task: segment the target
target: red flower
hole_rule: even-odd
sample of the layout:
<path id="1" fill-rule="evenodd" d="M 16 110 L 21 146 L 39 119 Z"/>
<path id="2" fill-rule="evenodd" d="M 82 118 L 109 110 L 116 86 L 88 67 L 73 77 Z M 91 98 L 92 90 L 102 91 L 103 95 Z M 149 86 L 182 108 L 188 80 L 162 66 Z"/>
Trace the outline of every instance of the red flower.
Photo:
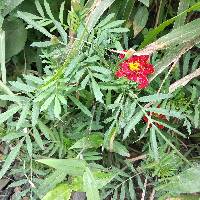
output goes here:
<path id="1" fill-rule="evenodd" d="M 140 89 L 147 87 L 149 83 L 148 80 L 147 76 L 150 74 L 153 74 L 155 70 L 154 71 L 154 66 L 148 62 L 149 60 L 149 56 L 147 55 L 142 55 L 140 56 L 132 56 L 126 60 L 125 60 L 120 64 L 120 68 L 115 74 L 118 78 L 125 77 L 130 80 L 138 83 L 139 84 L 138 87 Z M 120 54 L 119 57 L 120 59 L 124 59 L 125 58 L 125 54 Z M 124 52 L 127 52 L 127 50 L 124 50 Z"/>
<path id="2" fill-rule="evenodd" d="M 166 121 L 167 120 L 166 116 L 161 114 L 155 113 L 153 111 L 152 115 L 153 117 Z M 155 125 L 160 129 L 164 129 L 164 126 L 156 122 Z M 145 115 L 143 118 L 143 119 L 147 124 L 149 120 L 148 119 Z M 148 125 L 151 127 L 152 125 L 153 124 Z M 150 113 L 147 114 L 150 115 Z"/>

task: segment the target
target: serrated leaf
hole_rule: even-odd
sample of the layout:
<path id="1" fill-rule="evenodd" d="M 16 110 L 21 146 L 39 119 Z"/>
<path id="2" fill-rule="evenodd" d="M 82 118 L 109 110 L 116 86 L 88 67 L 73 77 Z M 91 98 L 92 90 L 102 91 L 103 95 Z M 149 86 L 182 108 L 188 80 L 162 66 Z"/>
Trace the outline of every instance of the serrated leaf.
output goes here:
<path id="1" fill-rule="evenodd" d="M 16 113 L 18 112 L 21 107 L 20 106 L 16 106 L 11 108 L 5 112 L 0 114 L 0 124 L 1 124 L 6 121 Z"/>
<path id="2" fill-rule="evenodd" d="M 84 114 L 85 113 L 87 116 L 91 117 L 92 117 L 92 116 L 91 112 L 87 109 L 88 108 L 84 106 L 79 100 L 74 97 L 69 95 L 68 97 L 69 97 L 74 104 L 78 106 L 78 108 L 82 110 Z"/>
<path id="3" fill-rule="evenodd" d="M 23 140 L 21 140 L 11 151 L 8 155 L 0 171 L 0 179 L 2 178 L 9 168 L 12 163 L 15 159 L 19 153 L 21 147 L 23 143 Z"/>
<path id="4" fill-rule="evenodd" d="M 92 173 L 88 167 L 85 170 L 84 174 L 83 175 L 83 179 L 84 189 L 86 193 L 87 199 L 88 200 L 100 200 L 100 198 L 98 188 L 96 182 Z"/>
<path id="5" fill-rule="evenodd" d="M 126 147 L 119 142 L 118 141 L 114 141 L 113 143 L 113 147 L 112 151 L 116 153 L 117 153 L 122 156 L 129 157 L 130 156 L 129 152 Z"/>
<path id="6" fill-rule="evenodd" d="M 135 127 L 140 121 L 144 115 L 142 111 L 140 111 L 136 113 L 127 124 L 124 130 L 123 139 L 123 140 L 126 139 L 129 135 L 132 129 L 136 128 Z"/>
<path id="7" fill-rule="evenodd" d="M 0 100 L 9 101 L 20 103 L 22 100 L 19 96 L 13 95 L 0 95 Z"/>
<path id="8" fill-rule="evenodd" d="M 131 200 L 136 200 L 136 195 L 134 187 L 132 180 L 129 180 L 129 192 Z"/>
<path id="9" fill-rule="evenodd" d="M 31 159 L 32 157 L 32 144 L 30 136 L 27 134 L 26 137 L 26 145 L 28 153 L 30 157 Z"/>
<path id="10" fill-rule="evenodd" d="M 30 85 L 28 85 L 24 83 L 22 83 L 18 81 L 14 81 L 10 82 L 11 85 L 19 91 L 22 91 L 27 93 L 32 92 L 36 89 L 36 88 Z"/>
<path id="11" fill-rule="evenodd" d="M 63 105 L 67 105 L 67 100 L 63 97 L 65 96 L 59 95 L 58 94 L 58 98 Z"/>
<path id="12" fill-rule="evenodd" d="M 102 92 L 100 91 L 100 87 L 99 86 L 93 77 L 91 77 L 92 83 L 92 87 L 94 94 L 95 97 L 97 101 L 101 102 L 102 104 L 104 102 L 102 98 L 103 96 Z"/>
<path id="13" fill-rule="evenodd" d="M 113 17 L 114 19 L 115 14 L 113 13 L 110 14 L 105 17 L 105 19 L 101 20 L 99 24 L 95 27 L 97 28 L 102 27 L 104 26 L 112 20 Z"/>
<path id="14" fill-rule="evenodd" d="M 23 106 L 22 111 L 20 115 L 20 117 L 16 125 L 16 130 L 17 130 L 22 127 L 25 121 L 29 111 L 30 106 L 30 102 L 28 102 Z"/>
<path id="15" fill-rule="evenodd" d="M 54 109 L 54 113 L 55 117 L 59 119 L 60 117 L 61 111 L 61 107 L 59 99 L 56 97 L 55 100 Z"/>
<path id="16" fill-rule="evenodd" d="M 61 24 L 55 20 L 53 20 L 53 22 L 55 25 L 55 26 L 57 29 L 65 45 L 68 43 L 68 37 L 66 32 L 63 28 Z"/>
<path id="17" fill-rule="evenodd" d="M 34 42 L 29 46 L 34 47 L 43 48 L 48 47 L 53 45 L 54 44 L 50 41 L 45 41 L 43 42 Z"/>
<path id="18" fill-rule="evenodd" d="M 32 126 L 35 126 L 37 124 L 39 115 L 40 113 L 40 109 L 38 105 L 36 104 L 38 103 L 33 103 L 32 111 L 31 114 L 31 118 Z"/>
<path id="19" fill-rule="evenodd" d="M 5 136 L 0 139 L 3 141 L 11 141 L 11 140 L 19 138 L 24 136 L 26 135 L 22 132 L 11 132 L 5 135 Z"/>
<path id="20" fill-rule="evenodd" d="M 72 190 L 70 186 L 66 184 L 62 183 L 64 184 L 61 184 L 56 187 L 52 190 L 47 193 L 42 199 L 43 200 L 69 200 L 71 196 Z"/>
<path id="21" fill-rule="evenodd" d="M 151 148 L 153 152 L 153 154 L 155 161 L 158 161 L 159 159 L 158 146 L 157 142 L 155 129 L 152 127 L 150 131 L 150 138 Z"/>
<path id="22" fill-rule="evenodd" d="M 33 26 L 33 28 L 34 28 L 39 31 L 45 35 L 50 38 L 52 38 L 52 35 L 43 27 L 31 19 L 26 12 L 21 12 L 19 11 L 17 12 L 18 16 L 19 17 L 25 21 L 29 24 Z"/>
<path id="23" fill-rule="evenodd" d="M 44 150 L 43 141 L 41 138 L 41 137 L 38 131 L 34 126 L 33 129 L 33 136 L 35 140 L 35 141 L 42 150 Z"/>
<path id="24" fill-rule="evenodd" d="M 37 10 L 42 17 L 45 18 L 44 12 L 42 7 L 39 1 L 40 0 L 35 0 L 35 3 Z"/>
<path id="25" fill-rule="evenodd" d="M 120 28 L 114 28 L 107 30 L 111 33 L 124 33 L 129 31 L 129 29 L 128 28 L 124 28 L 118 27 Z"/>
<path id="26" fill-rule="evenodd" d="M 45 0 L 44 0 L 44 4 L 46 12 L 51 19 L 53 20 L 54 19 L 53 15 L 51 11 L 51 9 L 48 2 Z"/>
<path id="27" fill-rule="evenodd" d="M 36 160 L 36 161 L 44 164 L 54 168 L 62 171 L 65 172 L 70 175 L 75 176 L 83 175 L 84 172 L 86 168 L 87 164 L 84 160 L 81 160 L 69 158 L 70 159 L 44 159 Z"/>
<path id="28" fill-rule="evenodd" d="M 197 128 L 199 124 L 200 112 L 199 108 L 199 104 L 197 104 L 195 105 L 195 109 L 194 122 L 195 128 Z"/>
<path id="29" fill-rule="evenodd" d="M 102 30 L 107 30 L 113 28 L 118 27 L 124 23 L 126 21 L 124 20 L 118 20 L 114 21 L 102 27 Z"/>
<path id="30" fill-rule="evenodd" d="M 48 108 L 54 99 L 55 98 L 55 94 L 52 94 L 51 96 L 47 98 L 43 105 L 41 106 L 40 111 L 41 112 L 47 109 L 48 109 Z"/>
<path id="31" fill-rule="evenodd" d="M 63 1 L 60 7 L 59 15 L 59 19 L 62 25 L 64 23 L 63 19 L 64 21 L 64 13 L 65 1 Z"/>
<path id="32" fill-rule="evenodd" d="M 152 94 L 154 95 L 145 96 L 138 98 L 138 101 L 141 102 L 149 102 L 154 101 L 152 102 L 156 101 L 159 101 L 165 99 L 171 98 L 173 95 L 171 94 Z"/>
<path id="33" fill-rule="evenodd" d="M 48 140 L 50 140 L 50 136 L 53 136 L 53 133 L 42 121 L 38 120 L 38 124 L 39 128 L 44 135 Z"/>
<path id="34" fill-rule="evenodd" d="M 122 200 L 126 199 L 125 198 L 125 193 L 126 195 L 125 188 L 125 183 L 123 183 L 121 188 L 120 195 L 119 199 Z"/>

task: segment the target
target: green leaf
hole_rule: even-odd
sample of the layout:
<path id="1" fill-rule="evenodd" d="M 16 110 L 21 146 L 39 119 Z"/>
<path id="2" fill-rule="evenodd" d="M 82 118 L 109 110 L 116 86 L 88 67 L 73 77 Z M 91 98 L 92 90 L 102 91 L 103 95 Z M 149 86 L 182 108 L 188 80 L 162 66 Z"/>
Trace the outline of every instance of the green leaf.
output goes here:
<path id="1" fill-rule="evenodd" d="M 149 13 L 146 7 L 144 6 L 138 8 L 134 18 L 133 23 L 134 37 L 136 37 L 142 30 L 146 25 L 146 24 L 148 20 Z"/>
<path id="2" fill-rule="evenodd" d="M 156 28 L 148 32 L 148 33 L 145 37 L 145 38 L 143 42 L 140 46 L 139 49 L 143 48 L 150 43 L 153 42 L 157 35 L 161 32 L 168 26 L 171 24 L 178 18 L 182 15 L 183 15 L 188 12 L 199 9 L 200 5 L 200 3 L 197 3 L 195 4 L 191 7 L 178 15 L 166 21 L 161 24 Z M 184 33 L 184 30 L 183 31 Z"/>
<path id="3" fill-rule="evenodd" d="M 200 192 L 200 183 L 199 179 L 200 173 L 200 168 L 199 166 L 195 166 L 188 169 L 176 176 L 175 176 L 168 180 L 168 183 L 165 184 L 157 188 L 159 190 L 166 191 L 174 194 L 191 193 L 195 193 Z"/>
<path id="4" fill-rule="evenodd" d="M 26 142 L 27 150 L 29 154 L 30 158 L 32 158 L 32 144 L 30 136 L 27 134 L 26 137 Z"/>
<path id="5" fill-rule="evenodd" d="M 153 152 L 153 154 L 155 161 L 159 161 L 159 159 L 158 146 L 156 136 L 156 132 L 154 128 L 152 127 L 150 131 L 150 138 L 151 148 Z"/>
<path id="6" fill-rule="evenodd" d="M 48 109 L 48 108 L 54 99 L 55 98 L 55 94 L 52 94 L 51 96 L 47 98 L 47 99 L 41 107 L 40 110 L 40 112 L 44 111 L 44 110 Z"/>
<path id="7" fill-rule="evenodd" d="M 18 90 L 16 91 L 22 91 L 26 93 L 33 92 L 35 89 L 36 88 L 30 85 L 28 85 L 24 83 L 22 83 L 18 81 L 13 81 L 9 83 L 13 86 L 11 87 L 14 87 L 16 89 Z"/>
<path id="8" fill-rule="evenodd" d="M 27 31 L 25 28 L 25 26 L 22 20 L 15 18 L 11 18 L 13 19 L 7 19 L 5 20 L 3 25 L 3 29 L 5 32 L 5 53 L 6 59 L 7 59 L 17 54 L 24 48 L 26 40 L 27 40 Z"/>
<path id="9" fill-rule="evenodd" d="M 113 19 L 115 15 L 116 14 L 112 13 L 108 15 L 104 18 L 106 19 L 101 20 L 100 23 L 95 27 L 98 28 L 103 27 Z"/>
<path id="10" fill-rule="evenodd" d="M 44 159 L 36 160 L 36 161 L 47 165 L 54 168 L 62 171 L 65 172 L 70 175 L 75 176 L 83 175 L 84 172 L 86 168 L 87 164 L 84 160 L 73 159 L 71 158 L 69 159 Z"/>
<path id="11" fill-rule="evenodd" d="M 93 77 L 91 77 L 92 83 L 92 87 L 96 100 L 102 103 L 104 102 L 102 98 L 103 96 L 103 94 L 101 93 L 99 85 L 97 83 Z"/>
<path id="12" fill-rule="evenodd" d="M 149 7 L 149 0 L 139 0 L 139 1 L 148 7 Z"/>
<path id="13" fill-rule="evenodd" d="M 0 124 L 1 124 L 6 121 L 16 113 L 18 112 L 21 107 L 17 106 L 11 108 L 5 112 L 0 114 Z"/>
<path id="14" fill-rule="evenodd" d="M 102 146 L 103 142 L 103 138 L 101 134 L 93 134 L 91 135 L 90 135 L 86 137 L 84 137 L 73 144 L 69 149 L 75 149 L 79 148 L 82 149 L 97 148 L 101 146 Z"/>
<path id="15" fill-rule="evenodd" d="M 40 0 L 35 0 L 35 3 L 37 10 L 41 16 L 41 17 L 45 18 L 44 12 L 42 7 L 39 1 Z"/>
<path id="16" fill-rule="evenodd" d="M 91 32 L 91 31 L 98 21 L 106 9 L 108 9 L 115 0 L 108 0 L 104 1 L 100 1 L 100 2 L 91 13 L 89 16 L 87 23 L 87 27 L 89 32 Z"/>
<path id="17" fill-rule="evenodd" d="M 68 37 L 66 32 L 63 28 L 61 24 L 55 20 L 53 20 L 53 22 L 55 25 L 55 26 L 57 29 L 59 33 L 60 34 L 63 41 L 65 45 L 68 43 Z"/>
<path id="18" fill-rule="evenodd" d="M 124 130 L 123 139 L 123 140 L 127 138 L 129 135 L 132 129 L 135 129 L 135 127 L 140 121 L 144 115 L 142 111 L 140 111 L 136 113 L 130 120 L 127 124 Z"/>
<path id="19" fill-rule="evenodd" d="M 69 200 L 71 196 L 72 190 L 69 185 L 63 183 L 63 184 L 58 185 L 57 187 L 47 193 L 42 199 L 43 200 Z"/>
<path id="20" fill-rule="evenodd" d="M 53 15 L 51 11 L 51 9 L 47 1 L 45 0 L 44 1 L 44 3 L 45 9 L 49 17 L 53 20 L 54 19 Z"/>
<path id="21" fill-rule="evenodd" d="M 20 103 L 20 102 L 23 100 L 19 98 L 21 97 L 14 95 L 0 95 L 0 100 L 8 101 Z"/>
<path id="22" fill-rule="evenodd" d="M 130 156 L 129 152 L 126 147 L 119 142 L 118 141 L 114 141 L 113 144 L 113 152 L 117 153 L 122 156 L 129 157 Z"/>
<path id="23" fill-rule="evenodd" d="M 53 136 L 53 133 L 43 122 L 39 120 L 38 123 L 38 125 L 40 129 L 44 135 L 48 140 L 50 140 L 50 136 Z"/>
<path id="24" fill-rule="evenodd" d="M 25 0 L 18 0 L 12 1 L 8 0 L 4 0 L 3 2 L 5 6 L 4 7 L 2 12 L 2 16 L 4 17 L 8 14 L 19 5 Z"/>
<path id="25" fill-rule="evenodd" d="M 88 108 L 84 106 L 79 100 L 72 96 L 68 95 L 68 96 L 75 105 L 79 107 L 78 108 L 82 110 L 84 114 L 85 113 L 87 116 L 92 117 L 92 116 L 91 112 L 87 109 Z"/>
<path id="26" fill-rule="evenodd" d="M 5 55 L 5 31 L 1 30 L 2 25 L 1 24 L 1 15 L 0 17 L 0 63 L 1 75 L 3 83 L 6 84 L 6 67 L 5 58 L 6 60 Z"/>
<path id="27" fill-rule="evenodd" d="M 86 193 L 87 199 L 88 200 L 100 200 L 100 198 L 97 184 L 96 183 L 95 179 L 92 173 L 88 167 L 85 170 L 84 174 L 83 175 L 83 179 L 84 189 Z"/>
<path id="28" fill-rule="evenodd" d="M 17 12 L 18 16 L 19 17 L 25 21 L 32 26 L 34 26 L 32 27 L 39 31 L 45 35 L 50 38 L 52 38 L 52 35 L 43 27 L 31 19 L 28 13 L 24 12 L 21 12 L 19 11 Z"/>
<path id="29" fill-rule="evenodd" d="M 42 181 L 40 181 L 40 184 L 37 190 L 36 189 L 37 193 L 37 194 L 40 198 L 41 200 L 42 198 L 46 193 L 54 188 L 65 179 L 67 174 L 65 174 L 67 173 L 60 170 L 57 170 L 55 171 L 49 175 Z"/>
<path id="30" fill-rule="evenodd" d="M 23 143 L 23 140 L 21 140 L 11 151 L 8 155 L 0 171 L 0 179 L 2 178 L 7 171 L 11 165 L 12 163 L 15 159 L 19 153 L 21 147 Z"/>
<path id="31" fill-rule="evenodd" d="M 65 1 L 63 1 L 60 7 L 59 15 L 59 19 L 62 25 L 64 22 L 64 13 Z"/>
<path id="32" fill-rule="evenodd" d="M 159 101 L 165 99 L 171 98 L 173 95 L 171 94 L 152 94 L 154 95 L 145 96 L 138 98 L 138 101 L 141 102 L 153 102 L 151 101 L 155 102 L 153 101 Z"/>
<path id="33" fill-rule="evenodd" d="M 43 142 L 40 135 L 38 131 L 34 126 L 33 128 L 33 136 L 35 140 L 35 141 L 42 150 L 44 150 Z"/>
<path id="34" fill-rule="evenodd" d="M 7 134 L 2 138 L 0 139 L 3 141 L 8 141 L 8 142 L 14 139 L 15 139 L 25 136 L 25 133 L 21 132 L 11 132 Z"/>
<path id="35" fill-rule="evenodd" d="M 59 99 L 56 97 L 55 100 L 54 109 L 54 113 L 55 117 L 59 119 L 60 117 L 61 111 L 61 107 Z"/>
<path id="36" fill-rule="evenodd" d="M 115 28 L 107 30 L 111 33 L 122 33 L 127 32 L 130 30 L 127 28 Z"/>
<path id="37" fill-rule="evenodd" d="M 129 180 L 129 192 L 131 200 L 136 200 L 136 195 L 134 187 L 132 180 Z"/>
<path id="38" fill-rule="evenodd" d="M 30 102 L 28 102 L 23 106 L 22 111 L 20 115 L 20 117 L 16 125 L 16 130 L 17 130 L 22 127 L 25 121 L 29 111 L 30 106 Z"/>
<path id="39" fill-rule="evenodd" d="M 40 113 L 40 109 L 38 105 L 36 104 L 38 103 L 33 103 L 32 111 L 31 114 L 31 118 L 32 126 L 35 126 L 37 124 L 39 115 Z"/>

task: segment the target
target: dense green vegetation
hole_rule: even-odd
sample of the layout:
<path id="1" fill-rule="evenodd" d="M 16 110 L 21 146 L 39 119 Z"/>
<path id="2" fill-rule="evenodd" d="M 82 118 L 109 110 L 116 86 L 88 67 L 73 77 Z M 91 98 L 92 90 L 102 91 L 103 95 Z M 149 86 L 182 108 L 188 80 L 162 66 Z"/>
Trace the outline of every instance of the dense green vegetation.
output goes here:
<path id="1" fill-rule="evenodd" d="M 16 199 L 68 200 L 79 192 L 89 200 L 111 200 L 180 199 L 199 199 L 200 187 L 199 143 L 200 135 L 200 84 L 199 80 L 200 70 L 199 66 L 200 60 L 199 50 L 200 46 L 200 2 L 196 0 L 67 0 L 14 0 L 0 0 L 0 9 L 0 136 L 1 140 L 0 147 L 1 168 L 0 173 L 0 199 Z"/>

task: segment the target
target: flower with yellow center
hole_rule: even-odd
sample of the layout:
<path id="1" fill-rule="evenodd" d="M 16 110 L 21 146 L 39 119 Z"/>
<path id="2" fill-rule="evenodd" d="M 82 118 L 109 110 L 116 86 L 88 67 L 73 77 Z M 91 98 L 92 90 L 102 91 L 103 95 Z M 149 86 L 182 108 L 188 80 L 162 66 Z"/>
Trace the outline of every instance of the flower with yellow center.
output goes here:
<path id="1" fill-rule="evenodd" d="M 133 63 L 132 61 L 130 64 L 129 62 L 129 69 L 132 71 L 138 71 L 140 68 L 140 64 L 136 62 Z"/>

